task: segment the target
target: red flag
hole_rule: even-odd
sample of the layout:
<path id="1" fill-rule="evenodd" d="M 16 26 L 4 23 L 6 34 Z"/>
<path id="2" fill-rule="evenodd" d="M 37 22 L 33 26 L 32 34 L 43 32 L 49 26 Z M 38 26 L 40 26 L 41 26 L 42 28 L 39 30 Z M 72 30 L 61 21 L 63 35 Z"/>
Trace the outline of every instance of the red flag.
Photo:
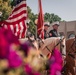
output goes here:
<path id="1" fill-rule="evenodd" d="M 44 39 L 44 18 L 42 8 L 41 0 L 38 0 L 39 4 L 39 9 L 38 22 L 37 26 L 38 36 L 43 39 Z"/>
<path id="2" fill-rule="evenodd" d="M 0 23 L 2 27 L 3 25 L 4 28 L 11 29 L 12 30 L 14 34 L 20 38 L 24 38 L 26 33 L 26 24 L 27 12 L 27 8 L 26 1 L 22 0 L 17 0 L 16 6 L 14 8 L 11 14 L 8 19 Z"/>

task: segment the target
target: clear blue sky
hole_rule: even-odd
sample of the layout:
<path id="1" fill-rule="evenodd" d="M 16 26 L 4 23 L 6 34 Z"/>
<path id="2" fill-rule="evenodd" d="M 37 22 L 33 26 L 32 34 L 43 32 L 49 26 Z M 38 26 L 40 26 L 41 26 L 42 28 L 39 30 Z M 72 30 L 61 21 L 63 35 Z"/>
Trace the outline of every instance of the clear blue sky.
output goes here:
<path id="1" fill-rule="evenodd" d="M 47 12 L 51 14 L 52 13 L 56 14 L 57 15 L 63 19 L 61 20 L 71 21 L 76 20 L 76 0 L 42 0 L 42 2 L 43 12 L 46 13 Z M 26 1 L 28 6 L 31 8 L 33 13 L 37 14 L 38 12 L 38 0 L 28 0 Z"/>

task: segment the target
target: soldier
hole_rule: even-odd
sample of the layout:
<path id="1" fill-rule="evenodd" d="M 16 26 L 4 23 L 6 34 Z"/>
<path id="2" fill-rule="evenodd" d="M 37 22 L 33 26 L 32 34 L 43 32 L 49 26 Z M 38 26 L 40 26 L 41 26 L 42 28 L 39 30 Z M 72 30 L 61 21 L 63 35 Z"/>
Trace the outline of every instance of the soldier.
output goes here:
<path id="1" fill-rule="evenodd" d="M 51 31 L 50 29 L 49 36 L 50 37 L 59 37 L 58 29 L 59 25 L 59 22 L 58 21 L 53 23 L 52 24 L 53 29 Z M 66 46 L 63 47 L 63 50 L 62 47 L 62 43 L 60 43 L 60 51 L 62 55 L 63 61 L 65 60 L 66 56 Z M 63 43 L 65 44 L 65 42 Z"/>
<path id="2" fill-rule="evenodd" d="M 49 33 L 48 35 L 47 31 L 50 26 L 49 22 L 45 22 L 44 25 L 44 39 L 49 38 Z"/>
<path id="3" fill-rule="evenodd" d="M 58 32 L 59 22 L 56 22 L 52 23 L 53 30 L 50 30 L 49 35 L 49 37 L 58 37 L 59 36 Z"/>

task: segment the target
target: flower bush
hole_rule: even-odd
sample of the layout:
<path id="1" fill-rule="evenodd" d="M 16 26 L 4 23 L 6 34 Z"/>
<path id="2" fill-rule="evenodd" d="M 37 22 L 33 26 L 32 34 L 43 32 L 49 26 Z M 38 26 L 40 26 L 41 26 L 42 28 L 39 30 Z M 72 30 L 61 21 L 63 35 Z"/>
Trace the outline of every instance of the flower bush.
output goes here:
<path id="1" fill-rule="evenodd" d="M 15 36 L 14 35 L 10 30 L 4 29 L 0 29 L 0 75 L 59 75 L 61 71 L 62 67 L 62 59 L 60 53 L 59 54 L 58 50 L 54 50 L 54 54 L 51 56 L 50 56 L 49 60 L 47 57 L 40 54 L 36 44 L 36 42 L 32 41 L 34 42 L 27 41 L 23 43 L 19 43 L 21 42 L 17 39 L 19 38 Z M 57 60 L 58 59 L 60 60 Z"/>

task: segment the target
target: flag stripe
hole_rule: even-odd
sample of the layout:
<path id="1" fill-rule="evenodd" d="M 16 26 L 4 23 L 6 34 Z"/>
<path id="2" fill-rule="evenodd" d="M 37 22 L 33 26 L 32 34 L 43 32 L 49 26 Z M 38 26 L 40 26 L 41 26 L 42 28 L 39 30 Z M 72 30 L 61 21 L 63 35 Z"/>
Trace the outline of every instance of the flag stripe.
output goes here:
<path id="1" fill-rule="evenodd" d="M 24 4 L 20 6 L 19 7 L 14 9 L 12 13 L 15 12 L 24 7 L 26 7 L 26 4 Z"/>
<path id="2" fill-rule="evenodd" d="M 27 15 L 25 13 L 23 14 L 19 14 L 21 15 L 16 18 L 9 20 L 11 19 L 6 20 L 6 22 L 12 23 L 10 22 L 15 22 L 23 18 L 24 16 L 26 18 Z"/>
<path id="3" fill-rule="evenodd" d="M 16 21 L 11 20 L 7 20 L 3 22 L 7 25 L 16 24 L 20 22 L 22 20 L 26 20 L 26 17 L 24 17 L 18 20 L 16 18 Z"/>
<path id="4" fill-rule="evenodd" d="M 21 14 L 26 13 L 28 11 L 24 9 L 26 9 L 26 7 L 24 7 L 20 9 L 12 14 L 9 18 L 10 19 L 15 18 L 20 15 Z M 15 15 L 16 17 L 14 17 Z"/>
<path id="5" fill-rule="evenodd" d="M 14 33 L 16 33 L 16 25 L 12 25 L 14 26 Z"/>
<path id="6" fill-rule="evenodd" d="M 26 30 L 27 27 L 28 26 L 24 25 L 25 21 L 23 21 L 23 28 L 24 26 L 23 30 L 22 34 L 22 38 L 23 38 L 26 36 L 23 34 L 27 34 L 25 33 L 27 29 Z"/>

